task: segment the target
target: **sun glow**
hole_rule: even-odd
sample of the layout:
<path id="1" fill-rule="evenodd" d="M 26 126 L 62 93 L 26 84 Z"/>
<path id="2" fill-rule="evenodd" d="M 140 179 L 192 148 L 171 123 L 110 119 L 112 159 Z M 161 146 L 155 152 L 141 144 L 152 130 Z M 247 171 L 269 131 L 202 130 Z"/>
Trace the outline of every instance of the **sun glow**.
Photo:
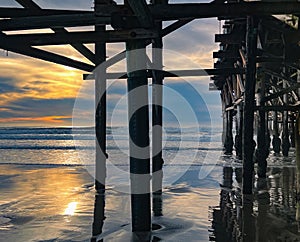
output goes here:
<path id="1" fill-rule="evenodd" d="M 73 216 L 75 213 L 75 209 L 76 211 L 77 205 L 79 203 L 75 202 L 70 202 L 72 203 L 69 203 L 67 208 L 65 209 L 64 214 L 64 215 Z"/>

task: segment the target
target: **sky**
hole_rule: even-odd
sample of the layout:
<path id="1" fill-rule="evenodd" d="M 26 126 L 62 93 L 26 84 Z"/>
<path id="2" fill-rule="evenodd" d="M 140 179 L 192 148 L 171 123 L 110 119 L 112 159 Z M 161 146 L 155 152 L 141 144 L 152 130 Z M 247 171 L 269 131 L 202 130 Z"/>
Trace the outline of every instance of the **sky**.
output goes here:
<path id="1" fill-rule="evenodd" d="M 72 126 L 74 103 L 87 105 L 90 110 L 93 106 L 93 95 L 82 96 L 86 91 L 90 92 L 95 83 L 91 80 L 83 81 L 82 76 L 83 72 L 75 69 L 0 50 L 0 126 L 4 127 L 11 126 Z M 212 52 L 217 50 L 218 46 L 214 42 L 214 35 L 219 32 L 219 22 L 215 19 L 206 19 L 204 20 L 196 20 L 164 38 L 164 46 L 165 50 L 164 63 L 164 70 L 212 68 L 213 64 Z M 211 115 L 211 120 L 220 124 L 221 110 L 219 92 L 208 92 L 209 77 L 188 78 L 166 79 L 165 84 L 169 89 L 177 90 L 198 113 L 198 119 L 203 121 L 208 120 L 207 115 Z M 118 117 L 111 125 L 120 125 L 127 120 L 127 112 L 126 103 L 119 103 L 126 94 L 126 80 L 115 80 L 108 93 L 108 117 Z M 67 0 L 63 1 L 53 0 L 34 0 L 43 8 L 70 9 L 77 9 L 90 10 L 93 4 L 93 0 Z M 89 62 L 70 46 L 48 46 L 41 48 L 78 60 Z M 177 104 L 179 118 L 186 118 L 185 108 L 174 96 L 164 93 L 165 105 Z M 107 44 L 108 56 L 111 57 L 124 49 L 124 44 Z M 126 71 L 125 60 L 110 68 L 110 71 Z M 21 7 L 12 0 L 1 0 L 1 7 Z M 190 83 L 200 95 L 200 100 L 191 95 L 190 87 L 185 83 Z M 94 118 L 91 111 L 86 117 L 90 120 Z M 203 115 L 200 110 L 210 110 Z M 39 32 L 51 32 L 51 30 L 39 30 Z M 184 2 L 174 0 L 170 3 Z M 166 111 L 165 116 L 166 121 L 168 116 Z M 171 23 L 164 23 L 165 27 Z M 93 50 L 92 45 L 87 46 Z"/>

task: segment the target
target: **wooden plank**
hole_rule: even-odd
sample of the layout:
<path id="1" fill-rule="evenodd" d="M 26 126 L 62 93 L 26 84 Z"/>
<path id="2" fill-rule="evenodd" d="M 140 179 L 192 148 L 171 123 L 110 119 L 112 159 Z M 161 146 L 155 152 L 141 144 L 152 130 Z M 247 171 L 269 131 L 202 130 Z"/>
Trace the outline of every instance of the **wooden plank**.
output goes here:
<path id="1" fill-rule="evenodd" d="M 160 72 L 160 73 L 164 78 L 179 77 L 186 77 L 201 76 L 205 76 L 224 75 L 224 76 L 228 75 L 237 74 L 241 74 L 245 73 L 245 69 L 231 68 L 226 68 L 222 69 L 204 69 L 184 70 L 178 70 L 160 71 L 156 70 L 155 72 Z M 124 72 L 116 72 L 114 73 L 107 73 L 106 79 L 126 79 L 127 77 L 126 73 Z M 94 79 L 94 75 L 92 74 L 84 74 L 83 77 L 84 80 L 89 80 Z M 147 70 L 147 78 L 152 78 L 153 74 L 152 70 Z"/>
<path id="2" fill-rule="evenodd" d="M 237 79 L 238 85 L 240 89 L 240 90 L 243 94 L 245 92 L 245 88 L 243 83 L 242 78 L 240 74 L 238 74 L 236 75 Z"/>
<path id="3" fill-rule="evenodd" d="M 237 33 L 235 34 L 216 34 L 215 37 L 215 42 L 222 42 L 224 44 L 229 44 L 233 45 L 234 44 L 242 44 L 240 43 L 244 40 L 243 36 L 244 37 L 241 33 Z"/>
<path id="4" fill-rule="evenodd" d="M 221 62 L 217 61 L 219 62 L 214 63 L 214 68 L 218 69 L 233 68 L 233 63 L 227 62 Z"/>
<path id="5" fill-rule="evenodd" d="M 120 30 L 116 31 L 112 30 L 100 32 L 89 31 L 81 32 L 72 32 L 62 31 L 58 30 L 58 33 L 29 34 L 7 35 L 7 39 L 10 43 L 23 41 L 20 43 L 37 46 L 48 45 L 61 45 L 81 43 L 91 43 L 98 42 L 105 43 L 124 42 L 128 40 L 139 39 L 148 39 L 153 38 L 159 36 L 155 31 L 140 29 L 133 29 L 131 30 Z"/>
<path id="6" fill-rule="evenodd" d="M 75 10 L 64 10 L 46 9 L 42 9 L 38 12 L 35 11 L 31 9 L 18 8 L 6 7 L 0 7 L 0 18 L 16 18 L 23 17 L 38 16 L 57 15 L 67 15 L 72 14 L 70 15 L 83 14 L 90 13 L 90 11 Z"/>
<path id="7" fill-rule="evenodd" d="M 92 62 L 95 63 L 95 57 L 94 53 L 85 46 L 81 44 L 75 43 L 70 45 L 85 57 Z M 19 4 L 23 6 L 24 8 L 31 9 L 36 13 L 38 13 L 42 11 L 42 9 L 36 3 L 31 0 L 16 0 Z M 63 28 L 52 28 L 52 30 L 56 33 L 68 33 L 68 31 Z"/>
<path id="8" fill-rule="evenodd" d="M 84 71 L 92 72 L 93 71 L 95 67 L 91 65 L 78 61 L 65 57 L 52 53 L 42 50 L 27 46 L 24 46 L 12 45 L 7 42 L 4 34 L 1 34 L 0 41 L 0 48 L 13 52 L 23 55 L 29 56 L 35 58 L 67 66 Z"/>
<path id="9" fill-rule="evenodd" d="M 241 2 L 237 3 L 227 3 L 223 4 L 211 3 L 201 3 L 179 4 L 171 4 L 167 5 L 162 8 L 159 6 L 154 6 L 150 7 L 151 11 L 156 19 L 167 20 L 175 20 L 183 18 L 207 18 L 214 17 L 231 16 L 231 17 L 235 16 L 260 15 L 285 14 L 296 14 L 300 12 L 300 4 L 296 2 Z"/>
<path id="10" fill-rule="evenodd" d="M 295 81 L 293 80 L 292 79 L 288 77 L 278 73 L 274 71 L 268 69 L 264 69 L 264 72 L 271 76 L 275 77 L 279 79 L 288 81 L 288 82 L 292 83 Z"/>
<path id="11" fill-rule="evenodd" d="M 284 59 L 281 57 L 270 57 L 260 56 L 262 57 L 257 57 L 256 60 L 257 63 L 283 63 Z"/>
<path id="12" fill-rule="evenodd" d="M 265 97 L 263 100 L 263 102 L 267 102 L 271 100 L 279 97 L 298 89 L 299 87 L 300 89 L 300 83 L 295 83 L 294 85 L 286 88 L 282 90 L 270 95 Z"/>
<path id="13" fill-rule="evenodd" d="M 223 51 L 221 50 L 217 52 L 213 52 L 213 58 L 219 58 L 234 59 L 238 59 L 239 57 L 238 53 L 236 52 L 238 51 Z"/>
<path id="14" fill-rule="evenodd" d="M 13 31 L 20 30 L 41 29 L 45 28 L 68 27 L 76 27 L 93 25 L 102 24 L 110 24 L 111 17 L 101 17 L 97 16 L 93 13 L 88 14 L 78 14 L 60 15 L 42 16 L 26 17 L 0 20 L 0 31 Z"/>
<path id="15" fill-rule="evenodd" d="M 281 106 L 263 106 L 265 107 L 256 106 L 255 110 L 262 110 L 266 112 L 273 111 L 280 111 L 278 112 L 291 111 L 295 112 L 299 111 L 299 107 L 300 107 L 299 105 L 295 106 L 292 106 L 285 105 Z"/>
<path id="16" fill-rule="evenodd" d="M 246 56 L 244 50 L 240 49 L 239 51 L 241 59 L 242 59 L 243 66 L 246 66 Z"/>
<path id="17" fill-rule="evenodd" d="M 223 16 L 244 16 L 253 14 L 258 15 L 285 14 L 300 14 L 300 4 L 297 2 L 241 2 L 239 3 L 226 3 L 222 4 L 216 3 L 201 3 L 179 4 L 169 4 L 162 7 L 158 5 L 149 5 L 148 7 L 154 19 L 165 21 L 192 18 L 207 18 Z M 32 17 L 22 18 L 17 22 L 15 18 L 10 21 L 4 20 L 0 21 L 0 26 L 5 30 L 16 30 L 53 27 L 59 26 L 60 27 L 67 27 L 84 26 L 100 24 L 110 24 L 111 20 L 110 16 L 112 12 L 100 13 L 95 15 L 93 12 L 89 13 L 86 12 L 81 14 L 59 15 Z M 121 15 L 121 12 L 124 11 L 124 5 L 114 6 L 115 12 Z M 8 27 L 4 27 L 6 23 Z"/>

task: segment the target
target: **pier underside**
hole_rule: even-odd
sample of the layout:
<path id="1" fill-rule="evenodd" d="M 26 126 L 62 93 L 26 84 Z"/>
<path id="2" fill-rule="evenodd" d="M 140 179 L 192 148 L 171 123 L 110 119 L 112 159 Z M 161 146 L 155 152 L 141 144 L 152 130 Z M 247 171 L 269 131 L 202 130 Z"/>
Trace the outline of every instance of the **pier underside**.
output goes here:
<path id="1" fill-rule="evenodd" d="M 162 117 L 163 81 L 165 77 L 210 75 L 213 83 L 209 87 L 219 90 L 222 102 L 224 123 L 223 140 L 224 152 L 229 155 L 234 155 L 242 161 L 242 186 L 243 202 L 247 202 L 247 195 L 253 194 L 253 186 L 255 173 L 262 179 L 266 178 L 268 156 L 273 153 L 289 156 L 291 147 L 295 148 L 297 155 L 297 167 L 300 166 L 299 149 L 300 71 L 300 35 L 299 26 L 300 2 L 240 2 L 216 0 L 210 3 L 202 3 L 168 4 L 168 0 L 152 0 L 150 4 L 143 0 L 124 0 L 124 4 L 118 4 L 110 0 L 95 0 L 94 11 L 41 9 L 33 0 L 15 0 L 24 8 L 10 8 L 0 7 L 0 48 L 5 50 L 78 69 L 89 75 L 93 73 L 96 81 L 96 108 L 95 117 L 97 142 L 96 169 L 96 188 L 100 195 L 105 193 L 106 161 L 106 81 L 117 76 L 127 80 L 128 91 L 148 85 L 147 78 L 152 78 L 152 83 L 156 85 L 152 99 L 157 101 L 153 107 L 152 126 L 162 126 Z M 169 72 L 163 71 L 163 53 L 153 52 L 151 61 L 146 55 L 145 46 L 162 49 L 164 37 L 194 20 L 202 18 L 217 18 L 223 23 L 223 32 L 215 35 L 215 41 L 220 43 L 220 50 L 212 54 L 216 61 L 212 69 L 183 71 L 177 70 Z M 150 157 L 150 148 L 143 149 L 147 157 L 135 157 L 134 145 L 130 144 L 130 151 L 132 232 L 151 232 L 151 196 L 155 200 L 162 192 L 162 171 L 163 167 L 162 146 L 162 131 L 156 129 L 152 135 L 154 142 L 153 146 L 155 157 Z M 148 100 L 148 89 L 144 88 L 137 96 L 129 97 L 129 133 L 136 146 L 144 148 L 149 146 L 149 104 L 138 110 L 134 110 L 138 100 Z M 69 44 L 85 58 L 87 62 L 80 61 L 39 49 L 38 46 Z M 126 43 L 126 50 L 111 58 L 106 57 L 106 43 Z M 107 68 L 127 58 L 127 73 L 108 73 Z M 69 32 L 67 27 L 93 26 L 95 31 L 77 31 Z M 104 75 L 98 76 L 94 69 L 101 64 Z M 39 33 L 27 34 L 11 31 L 39 30 Z M 84 44 L 95 44 L 95 52 L 88 49 Z M 146 189 L 144 193 L 138 192 L 141 182 Z M 141 49 L 144 55 L 135 55 L 132 51 Z M 175 21 L 167 27 L 163 27 L 164 21 Z M 43 33 L 42 29 L 51 29 L 53 33 Z M 155 71 L 149 68 L 149 63 L 156 67 Z M 142 179 L 137 179 L 138 175 L 147 175 Z M 151 177 L 151 173 L 160 174 Z M 155 192 L 151 195 L 151 186 Z M 152 158 L 152 167 L 149 166 Z"/>

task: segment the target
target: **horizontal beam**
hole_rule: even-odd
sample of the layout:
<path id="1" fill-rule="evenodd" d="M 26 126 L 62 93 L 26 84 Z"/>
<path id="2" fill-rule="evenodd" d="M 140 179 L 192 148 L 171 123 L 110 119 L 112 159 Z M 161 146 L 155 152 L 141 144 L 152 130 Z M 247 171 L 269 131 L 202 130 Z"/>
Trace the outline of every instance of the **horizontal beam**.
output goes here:
<path id="1" fill-rule="evenodd" d="M 9 44 L 6 39 L 4 34 L 0 34 L 0 48 L 9 51 L 19 54 L 35 58 L 62 65 L 67 66 L 84 71 L 92 72 L 95 68 L 93 65 L 91 65 L 62 56 L 42 50 L 41 50 L 27 46 L 17 45 L 19 44 L 13 45 Z"/>
<path id="2" fill-rule="evenodd" d="M 93 63 L 95 64 L 96 62 L 96 58 L 94 53 L 88 48 L 84 45 L 80 43 L 71 43 L 71 46 L 76 50 L 82 55 Z M 64 28 L 53 28 L 52 30 L 57 34 L 68 34 L 68 31 Z"/>
<path id="3" fill-rule="evenodd" d="M 223 50 L 217 52 L 213 52 L 213 58 L 219 58 L 234 59 L 238 59 L 240 57 L 237 51 L 221 51 Z"/>
<path id="4" fill-rule="evenodd" d="M 19 30 L 40 29 L 48 28 L 69 27 L 76 27 L 103 24 L 101 25 L 110 24 L 111 17 L 98 17 L 93 13 L 89 13 L 87 14 L 80 14 L 58 15 L 54 15 L 34 17 L 27 17 L 10 19 L 0 20 L 0 31 L 15 31 Z"/>
<path id="5" fill-rule="evenodd" d="M 264 97 L 263 102 L 267 102 L 271 100 L 279 97 L 298 89 L 299 87 L 300 89 L 300 83 L 298 83 L 294 84 L 294 85 L 277 92 L 268 96 Z"/>
<path id="6" fill-rule="evenodd" d="M 182 21 L 180 20 L 163 29 L 160 34 L 162 38 L 163 37 L 164 37 L 171 33 L 175 30 L 187 24 L 193 20 L 191 19 L 187 19 L 186 21 L 182 20 Z M 126 51 L 124 49 L 123 51 L 114 56 L 106 61 L 105 63 L 107 68 L 111 66 L 124 59 L 125 59 L 126 55 Z M 150 43 L 146 44 L 149 45 Z M 175 26 L 172 26 L 173 25 Z"/>
<path id="7" fill-rule="evenodd" d="M 7 35 L 7 40 L 11 43 L 22 40 L 22 43 L 35 46 L 50 45 L 62 45 L 80 43 L 86 43 L 84 44 L 99 42 L 107 43 L 120 42 L 124 42 L 128 40 L 141 39 L 149 39 L 157 37 L 159 35 L 154 31 L 147 30 L 141 29 L 134 29 L 130 30 L 109 31 L 101 32 L 90 31 L 80 32 L 75 32 L 57 31 L 57 33 L 35 34 L 25 34 L 11 35 Z"/>
<path id="8" fill-rule="evenodd" d="M 179 77 L 183 77 L 204 76 L 222 75 L 237 74 L 242 74 L 245 72 L 244 69 L 230 68 L 227 68 L 223 69 L 204 69 L 184 70 L 179 70 L 161 71 L 161 75 L 165 78 Z M 120 72 L 118 73 L 107 73 L 105 78 L 110 80 L 117 79 L 126 79 L 128 75 L 124 72 Z M 92 74 L 84 74 L 83 79 L 85 80 L 94 79 L 94 75 Z M 153 71 L 151 70 L 147 70 L 147 77 L 152 79 L 153 75 Z M 158 69 L 154 71 L 158 72 Z"/>
<path id="9" fill-rule="evenodd" d="M 219 69 L 229 68 L 233 68 L 233 63 L 231 62 L 221 62 L 217 61 L 219 62 L 214 63 L 214 68 Z"/>
<path id="10" fill-rule="evenodd" d="M 280 111 L 278 112 L 285 111 L 289 111 L 298 112 L 299 110 L 299 105 L 293 106 L 283 105 L 285 106 L 261 106 L 263 107 L 258 106 L 255 108 L 256 110 L 269 111 Z"/>
<path id="11" fill-rule="evenodd" d="M 174 4 L 164 5 L 163 9 L 160 5 L 150 7 L 152 13 L 156 19 L 167 20 L 175 20 L 183 18 L 206 18 L 228 16 L 234 17 L 235 16 L 239 16 L 256 15 L 260 16 L 264 15 L 281 14 L 295 14 L 300 13 L 300 2 L 262 2 L 254 1 L 252 2 L 226 3 L 225 4 L 213 3 L 202 3 L 180 4 Z"/>
<path id="12" fill-rule="evenodd" d="M 273 77 L 275 77 L 281 80 L 285 80 L 289 82 L 289 83 L 293 83 L 295 81 L 290 78 L 286 76 L 283 76 L 283 75 L 268 69 L 264 69 L 264 72 L 269 75 Z"/>
<path id="13" fill-rule="evenodd" d="M 215 37 L 215 42 L 222 42 L 224 44 L 240 44 L 244 39 L 245 41 L 245 37 L 242 33 L 238 32 L 240 33 L 232 34 L 216 34 Z"/>
<path id="14" fill-rule="evenodd" d="M 82 44 L 78 44 L 76 43 L 71 46 L 75 49 L 85 57 L 89 60 L 94 63 L 96 62 L 95 58 L 95 54 L 92 51 Z M 22 6 L 27 9 L 29 9 L 31 10 L 35 13 L 40 13 L 42 10 L 42 8 L 32 0 L 14 0 L 16 1 Z M 68 33 L 68 31 L 66 29 L 62 28 L 52 28 L 52 30 L 56 33 Z"/>
<path id="15" fill-rule="evenodd" d="M 162 6 L 158 5 L 147 5 L 155 20 L 165 21 L 192 18 L 208 18 L 224 16 L 229 16 L 233 17 L 237 16 L 258 15 L 287 14 L 300 14 L 300 2 L 258 2 L 223 3 L 208 3 L 174 4 L 167 4 Z M 55 27 L 75 27 L 102 24 L 111 24 L 111 11 L 105 14 L 102 9 L 101 12 L 76 14 L 57 15 L 34 17 L 27 17 L 4 20 L 0 20 L 0 30 L 6 31 L 13 30 L 35 29 Z M 113 7 L 118 15 L 122 15 L 122 11 L 124 11 L 124 5 L 117 5 Z M 123 22 L 126 22 L 126 18 L 124 18 Z"/>
<path id="16" fill-rule="evenodd" d="M 24 17 L 39 16 L 58 15 L 68 15 L 87 14 L 91 13 L 90 11 L 72 10 L 62 10 L 46 9 L 42 9 L 38 12 L 34 10 L 30 9 L 21 8 L 1 7 L 0 8 L 0 18 L 17 18 Z"/>

